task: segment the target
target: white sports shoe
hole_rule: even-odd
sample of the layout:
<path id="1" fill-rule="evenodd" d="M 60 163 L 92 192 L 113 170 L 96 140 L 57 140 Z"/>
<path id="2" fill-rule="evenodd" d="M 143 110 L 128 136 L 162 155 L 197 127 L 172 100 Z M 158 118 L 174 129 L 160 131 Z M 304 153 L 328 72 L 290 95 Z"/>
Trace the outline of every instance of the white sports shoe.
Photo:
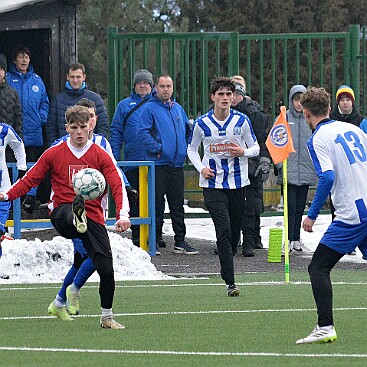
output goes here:
<path id="1" fill-rule="evenodd" d="M 291 248 L 296 251 L 300 251 L 299 252 L 303 251 L 303 244 L 301 240 L 297 241 L 292 241 L 291 244 Z"/>
<path id="2" fill-rule="evenodd" d="M 100 320 L 100 324 L 101 328 L 112 329 L 124 329 L 125 327 L 124 325 L 120 324 L 114 320 L 112 315 L 108 316 L 101 316 Z"/>
<path id="3" fill-rule="evenodd" d="M 333 328 L 329 331 L 320 327 L 317 325 L 310 335 L 302 339 L 297 340 L 295 344 L 312 344 L 325 343 L 332 342 L 337 340 L 337 335 L 334 326 L 331 327 Z"/>

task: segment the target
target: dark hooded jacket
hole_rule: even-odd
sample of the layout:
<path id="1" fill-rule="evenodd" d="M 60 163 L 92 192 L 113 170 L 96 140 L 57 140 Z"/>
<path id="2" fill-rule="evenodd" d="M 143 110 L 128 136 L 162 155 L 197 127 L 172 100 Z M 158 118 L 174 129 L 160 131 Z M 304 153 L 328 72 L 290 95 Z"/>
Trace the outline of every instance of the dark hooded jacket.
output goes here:
<path id="1" fill-rule="evenodd" d="M 67 108 L 74 105 L 82 99 L 85 98 L 95 103 L 96 110 L 96 114 L 98 118 L 94 132 L 105 137 L 107 136 L 109 127 L 107 113 L 104 103 L 100 96 L 96 93 L 88 89 L 85 82 L 80 89 L 73 89 L 67 81 L 65 87 L 65 91 L 56 95 L 52 101 L 48 118 L 46 133 L 48 146 L 51 146 L 53 142 L 66 134 L 65 123 L 65 112 Z"/>
<path id="2" fill-rule="evenodd" d="M 347 122 L 359 127 L 361 123 L 364 118 L 360 113 L 356 107 L 353 103 L 352 112 L 349 114 L 342 114 L 339 108 L 338 104 L 337 103 L 330 114 L 330 118 L 334 120 L 342 121 Z"/>
<path id="3" fill-rule="evenodd" d="M 0 122 L 5 123 L 13 127 L 17 134 L 21 137 L 23 136 L 22 127 L 22 111 L 20 103 L 18 94 L 16 90 L 8 85 L 7 81 L 5 79 L 2 81 L 0 81 Z"/>
<path id="4" fill-rule="evenodd" d="M 241 112 L 247 115 L 251 122 L 252 127 L 257 140 L 260 147 L 260 152 L 257 157 L 249 158 L 249 166 L 248 170 L 250 180 L 253 179 L 253 176 L 258 166 L 260 161 L 260 157 L 265 157 L 271 160 L 271 157 L 265 143 L 269 132 L 269 116 L 264 112 L 259 104 L 255 101 L 249 98 L 245 97 L 242 101 L 232 108 Z"/>

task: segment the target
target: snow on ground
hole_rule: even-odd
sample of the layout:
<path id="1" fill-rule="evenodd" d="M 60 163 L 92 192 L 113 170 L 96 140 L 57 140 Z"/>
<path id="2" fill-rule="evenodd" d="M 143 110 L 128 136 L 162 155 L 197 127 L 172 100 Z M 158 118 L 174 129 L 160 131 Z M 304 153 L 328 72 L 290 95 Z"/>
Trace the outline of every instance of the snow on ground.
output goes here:
<path id="1" fill-rule="evenodd" d="M 62 281 L 72 263 L 73 246 L 71 241 L 59 236 L 50 241 L 42 241 L 38 239 L 34 241 L 20 240 L 9 241 L 5 240 L 2 244 L 3 254 L 0 260 L 0 284 L 25 283 L 58 283 Z M 169 277 L 157 270 L 151 262 L 150 256 L 143 250 L 134 246 L 130 240 L 114 233 L 110 233 L 111 245 L 114 257 L 115 280 L 125 280 L 129 279 L 142 280 L 168 279 Z M 186 219 L 187 239 L 201 239 L 215 241 L 215 232 L 211 219 L 207 218 Z M 301 230 L 301 238 L 309 250 L 313 252 L 331 220 L 331 215 L 320 215 L 316 222 L 313 233 L 308 233 Z M 268 247 L 269 233 L 270 228 L 279 227 L 283 228 L 283 217 L 262 217 L 261 222 L 261 234 L 264 247 Z M 345 256 L 342 261 L 364 262 L 358 249 L 355 256 Z M 170 219 L 165 221 L 163 232 L 167 235 L 173 235 Z M 94 274 L 89 281 L 98 281 L 98 275 Z"/>
<path id="2" fill-rule="evenodd" d="M 197 218 L 193 219 L 185 219 L 187 234 L 187 238 L 212 240 L 215 241 L 215 232 L 211 219 L 201 218 Z M 331 221 L 331 214 L 325 214 L 318 217 L 313 228 L 313 233 L 306 232 L 301 228 L 301 239 L 309 252 L 314 252 L 323 234 L 328 227 Z M 283 226 L 284 220 L 282 216 L 274 216 L 270 217 L 261 217 L 261 232 L 262 242 L 265 248 L 268 248 L 270 228 L 282 228 L 284 233 L 284 228 Z M 361 252 L 357 249 L 357 254 L 352 256 L 344 256 L 341 261 L 366 262 L 362 258 Z M 169 235 L 173 234 L 172 228 L 168 219 L 163 226 L 164 233 Z"/>
<path id="3" fill-rule="evenodd" d="M 3 241 L 2 245 L 3 249 L 3 254 L 0 260 L 0 284 L 25 283 L 57 283 L 61 282 L 72 264 L 73 258 L 73 246 L 71 241 L 57 235 L 53 240 L 40 241 L 38 238 L 34 241 L 28 241 L 24 239 L 11 241 L 7 240 Z M 141 279 L 144 280 L 165 279 L 170 278 L 161 272 L 156 270 L 155 266 L 151 263 L 151 259 L 147 252 L 133 245 L 132 241 L 126 238 L 122 238 L 119 234 L 109 232 L 114 259 L 115 280 Z M 95 272 L 89 280 L 98 282 L 99 278 Z"/>

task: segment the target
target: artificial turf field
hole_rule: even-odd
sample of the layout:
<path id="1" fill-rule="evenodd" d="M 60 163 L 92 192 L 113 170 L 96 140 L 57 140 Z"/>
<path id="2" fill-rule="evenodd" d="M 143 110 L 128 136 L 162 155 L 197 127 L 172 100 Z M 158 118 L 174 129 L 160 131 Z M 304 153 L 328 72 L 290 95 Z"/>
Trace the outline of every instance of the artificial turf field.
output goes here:
<path id="1" fill-rule="evenodd" d="M 338 340 L 332 344 L 314 345 L 296 345 L 294 341 L 309 334 L 316 323 L 316 312 L 307 273 L 291 273 L 291 283 L 285 284 L 281 273 L 266 273 L 237 275 L 237 282 L 241 290 L 240 298 L 226 297 L 225 288 L 219 277 L 188 279 L 177 278 L 167 281 L 129 281 L 117 284 L 114 305 L 115 319 L 127 327 L 123 330 L 106 330 L 99 327 L 100 310 L 97 284 L 89 283 L 82 289 L 81 314 L 72 322 L 63 322 L 47 315 L 47 308 L 57 292 L 59 284 L 0 285 L 0 366 L 64 366 L 68 367 L 77 366 L 181 367 L 232 366 L 290 366 L 294 367 L 331 366 L 367 366 L 366 334 L 367 317 L 367 272 L 335 270 L 332 274 L 334 285 L 334 316 Z"/>

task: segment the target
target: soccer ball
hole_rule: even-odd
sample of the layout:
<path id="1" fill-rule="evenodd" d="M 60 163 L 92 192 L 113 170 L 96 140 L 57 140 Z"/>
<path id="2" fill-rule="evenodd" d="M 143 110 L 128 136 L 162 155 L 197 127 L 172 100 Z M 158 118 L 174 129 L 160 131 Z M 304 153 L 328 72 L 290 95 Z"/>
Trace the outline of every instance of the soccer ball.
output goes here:
<path id="1" fill-rule="evenodd" d="M 78 171 L 73 177 L 73 184 L 74 190 L 77 195 L 81 195 L 86 200 L 92 200 L 97 198 L 103 194 L 105 190 L 106 186 L 106 182 L 104 177 L 101 172 L 95 169 L 91 168 L 85 168 Z"/>

